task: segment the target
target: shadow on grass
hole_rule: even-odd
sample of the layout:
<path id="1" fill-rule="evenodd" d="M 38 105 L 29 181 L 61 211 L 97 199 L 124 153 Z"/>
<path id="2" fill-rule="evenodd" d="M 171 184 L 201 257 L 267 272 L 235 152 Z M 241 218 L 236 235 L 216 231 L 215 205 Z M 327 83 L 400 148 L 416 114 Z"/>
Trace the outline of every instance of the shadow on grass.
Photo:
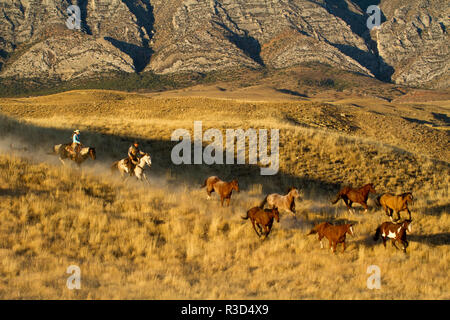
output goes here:
<path id="1" fill-rule="evenodd" d="M 0 197 L 5 196 L 19 197 L 24 195 L 28 192 L 26 190 L 16 189 L 6 188 L 8 189 L 0 188 Z"/>
<path id="2" fill-rule="evenodd" d="M 83 163 L 83 166 L 88 166 L 94 163 L 102 163 L 108 170 L 112 162 L 127 157 L 127 151 L 132 142 L 136 140 L 140 143 L 140 148 L 152 156 L 152 166 L 148 173 L 150 179 L 152 175 L 156 176 L 165 177 L 169 185 L 173 183 L 179 185 L 184 183 L 196 189 L 202 184 L 206 177 L 216 175 L 227 182 L 234 178 L 238 179 L 241 190 L 247 190 L 253 185 L 257 184 L 262 185 L 262 194 L 275 193 L 284 193 L 290 186 L 294 186 L 302 190 L 304 199 L 317 198 L 317 192 L 323 192 L 324 196 L 338 191 L 340 185 L 322 180 L 305 177 L 300 177 L 279 171 L 275 176 L 260 176 L 260 168 L 256 165 L 239 165 L 227 164 L 219 165 L 215 164 L 211 165 L 202 164 L 198 165 L 176 165 L 171 162 L 171 150 L 179 141 L 148 139 L 135 136 L 116 135 L 97 132 L 93 129 L 81 131 L 81 140 L 84 145 L 96 148 L 97 159 L 95 161 L 89 160 Z M 55 144 L 71 142 L 72 129 L 49 128 L 22 122 L 0 114 L 0 136 L 12 140 L 17 147 L 28 147 L 27 155 L 31 155 L 35 152 L 40 152 L 36 157 L 39 161 L 40 153 L 49 154 Z M 11 144 L 6 140 L 7 145 Z"/>
<path id="3" fill-rule="evenodd" d="M 417 234 L 409 235 L 407 238 L 409 241 L 418 242 L 425 244 L 438 246 L 439 245 L 450 245 L 450 233 L 448 232 L 444 232 L 435 234 L 415 235 Z"/>

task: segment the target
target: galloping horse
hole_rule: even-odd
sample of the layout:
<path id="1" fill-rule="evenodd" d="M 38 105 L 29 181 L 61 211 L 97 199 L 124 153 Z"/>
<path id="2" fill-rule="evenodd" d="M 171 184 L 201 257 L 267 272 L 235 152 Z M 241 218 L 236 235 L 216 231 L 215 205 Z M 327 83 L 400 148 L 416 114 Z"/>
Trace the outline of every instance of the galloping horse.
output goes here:
<path id="1" fill-rule="evenodd" d="M 271 231 L 273 223 L 274 217 L 278 223 L 279 221 L 279 213 L 277 208 L 270 209 L 263 209 L 259 207 L 253 207 L 247 211 L 247 216 L 241 218 L 245 220 L 250 218 L 254 229 L 259 238 L 263 233 L 262 226 L 265 230 L 264 237 L 265 240 Z M 258 232 L 255 225 L 257 225 L 259 230 L 259 234 Z"/>
<path id="2" fill-rule="evenodd" d="M 374 193 L 376 192 L 374 188 L 372 183 L 369 183 L 358 189 L 354 189 L 349 187 L 345 187 L 340 190 L 335 200 L 330 203 L 335 204 L 341 199 L 343 199 L 350 213 L 353 210 L 353 214 L 355 212 L 352 208 L 353 202 L 361 204 L 365 209 L 364 214 L 368 211 L 367 201 L 369 192 Z"/>
<path id="3" fill-rule="evenodd" d="M 148 184 L 149 182 L 144 171 L 145 170 L 145 166 L 151 167 L 151 158 L 149 154 L 146 153 L 140 157 L 138 163 L 135 168 L 133 172 L 134 173 L 130 173 L 129 167 L 125 164 L 125 159 L 120 160 L 113 163 L 111 167 L 111 171 L 119 170 L 118 171 L 120 172 L 122 179 L 126 173 L 130 175 L 134 175 L 138 180 L 142 181 L 143 178 Z"/>
<path id="4" fill-rule="evenodd" d="M 207 187 L 206 191 L 208 195 L 207 200 L 211 199 L 211 193 L 215 191 L 215 192 L 219 194 L 221 199 L 221 205 L 223 206 L 224 199 L 227 199 L 227 206 L 229 206 L 231 196 L 234 189 L 239 193 L 239 188 L 238 181 L 235 179 L 230 182 L 223 181 L 216 176 L 210 176 L 205 180 L 203 185 L 199 188 Z"/>
<path id="5" fill-rule="evenodd" d="M 411 192 L 407 192 L 399 195 L 393 195 L 389 193 L 385 193 L 377 198 L 377 204 L 385 209 L 386 214 L 390 217 L 391 221 L 393 221 L 393 212 L 395 211 L 398 217 L 395 221 L 400 220 L 400 211 L 407 211 L 409 216 L 408 220 L 411 220 L 411 213 L 408 207 L 408 202 L 413 202 L 413 196 Z"/>
<path id="6" fill-rule="evenodd" d="M 96 153 L 95 148 L 91 147 L 82 147 L 78 155 L 76 157 L 70 150 L 70 144 L 58 144 L 53 147 L 53 154 L 55 154 L 59 156 L 59 160 L 61 161 L 64 166 L 65 164 L 64 159 L 69 159 L 73 161 L 80 167 L 83 162 L 89 157 L 93 160 L 97 159 L 96 158 Z"/>
<path id="7" fill-rule="evenodd" d="M 374 237 L 374 241 L 378 240 L 380 235 L 381 235 L 384 247 L 386 248 L 386 242 L 388 238 L 392 240 L 393 246 L 399 249 L 395 244 L 396 241 L 402 244 L 402 249 L 406 254 L 406 249 L 408 246 L 408 242 L 406 239 L 406 232 L 411 232 L 411 220 L 406 220 L 401 223 L 383 222 L 377 229 Z"/>
<path id="8" fill-rule="evenodd" d="M 323 248 L 322 238 L 325 237 L 328 239 L 330 247 L 332 252 L 336 252 L 337 244 L 342 243 L 343 245 L 343 253 L 345 250 L 345 243 L 346 233 L 349 233 L 350 235 L 354 235 L 353 227 L 353 223 L 335 226 L 327 222 L 323 222 L 312 229 L 307 235 L 318 233 L 318 237 L 322 248 Z"/>
<path id="9" fill-rule="evenodd" d="M 269 208 L 277 208 L 279 211 L 284 210 L 291 213 L 295 216 L 295 198 L 299 198 L 300 195 L 297 189 L 293 187 L 290 187 L 287 194 L 283 196 L 279 194 L 275 193 L 267 195 L 264 199 L 260 205 L 260 208 L 264 208 L 265 203 L 267 202 Z"/>

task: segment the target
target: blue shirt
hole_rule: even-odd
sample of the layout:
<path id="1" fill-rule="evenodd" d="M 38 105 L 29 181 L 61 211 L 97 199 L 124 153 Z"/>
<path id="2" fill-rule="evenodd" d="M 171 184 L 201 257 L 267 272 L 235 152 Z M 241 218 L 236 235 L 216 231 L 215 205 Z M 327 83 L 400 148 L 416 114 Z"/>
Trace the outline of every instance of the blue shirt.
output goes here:
<path id="1" fill-rule="evenodd" d="M 73 143 L 81 144 L 79 137 L 79 134 L 74 134 L 73 137 Z"/>

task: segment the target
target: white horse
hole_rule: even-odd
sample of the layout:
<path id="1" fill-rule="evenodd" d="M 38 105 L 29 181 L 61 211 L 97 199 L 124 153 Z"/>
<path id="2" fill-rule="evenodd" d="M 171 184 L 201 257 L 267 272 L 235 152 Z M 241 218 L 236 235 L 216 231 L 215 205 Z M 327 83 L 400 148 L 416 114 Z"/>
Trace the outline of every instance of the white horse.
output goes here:
<path id="1" fill-rule="evenodd" d="M 134 171 L 134 175 L 138 180 L 142 181 L 144 179 L 148 184 L 149 182 L 144 171 L 145 170 L 145 166 L 151 167 L 151 159 L 150 155 L 146 153 L 146 154 L 140 157 L 138 163 L 135 168 Z M 130 174 L 129 168 L 125 163 L 126 158 L 121 160 L 117 161 L 112 164 L 111 169 L 112 171 L 119 170 L 120 174 L 121 174 L 122 178 L 127 174 L 126 179 Z"/>

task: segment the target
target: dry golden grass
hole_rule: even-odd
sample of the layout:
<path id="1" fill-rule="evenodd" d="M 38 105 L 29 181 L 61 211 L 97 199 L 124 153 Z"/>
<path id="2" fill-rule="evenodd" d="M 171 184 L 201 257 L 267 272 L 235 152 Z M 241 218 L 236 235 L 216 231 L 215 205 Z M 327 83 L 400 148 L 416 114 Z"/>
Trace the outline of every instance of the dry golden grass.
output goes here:
<path id="1" fill-rule="evenodd" d="M 404 140 L 402 131 L 419 135 L 427 125 L 407 122 L 403 128 L 395 128 L 402 116 L 416 112 L 413 105 L 403 105 L 393 114 L 369 101 L 357 101 L 368 105 L 360 110 L 348 108 L 349 101 L 334 105 L 311 101 L 285 101 L 259 102 L 187 97 L 151 97 L 117 92 L 80 91 L 45 97 L 0 100 L 0 112 L 8 117 L 0 118 L 1 149 L 0 170 L 0 298 L 11 299 L 187 299 L 449 299 L 449 195 L 448 139 L 443 131 L 431 127 L 424 137 L 433 137 L 428 144 L 420 140 Z M 274 177 L 260 176 L 257 166 L 176 166 L 170 163 L 170 135 L 175 128 L 192 129 L 194 120 L 203 120 L 204 128 L 280 128 L 280 173 Z M 360 185 L 372 181 L 378 193 L 412 191 L 417 200 L 411 207 L 414 222 L 408 254 L 372 241 L 376 227 L 388 218 L 369 199 L 369 213 L 349 214 L 341 202 L 333 207 L 329 202 L 341 184 Z M 291 185 L 298 186 L 303 198 L 297 202 L 297 220 L 284 214 L 267 240 L 262 242 L 256 236 L 249 222 L 241 219 L 247 209 L 259 203 L 268 192 L 283 192 Z M 130 141 L 139 138 L 142 145 L 152 156 L 153 166 L 149 175 L 151 185 L 147 186 L 131 181 L 125 183 L 109 174 L 108 167 L 112 160 L 124 157 Z M 70 167 L 61 167 L 55 158 L 45 154 L 53 144 L 67 141 L 74 127 L 81 128 L 84 142 L 97 148 L 99 157 L 95 162 L 87 162 L 82 172 Z M 334 254 L 320 247 L 316 236 L 305 236 L 312 226 L 324 220 L 336 222 L 355 221 L 356 236 L 347 238 L 347 252 Z M 227 180 L 234 176 L 238 177 L 242 191 L 233 195 L 230 208 L 221 208 L 217 197 L 207 202 L 205 190 L 199 188 L 205 176 L 217 174 Z M 81 290 L 68 290 L 66 269 L 70 264 L 81 267 Z M 369 290 L 366 285 L 368 265 L 378 265 L 381 270 L 381 290 Z M 369 128 L 362 119 L 364 114 L 393 120 L 380 128 Z M 414 116 L 425 121 L 431 112 L 446 113 L 444 106 L 432 106 L 430 110 L 418 110 Z M 9 150 L 9 143 L 30 149 L 30 155 Z M 381 137 L 387 128 L 392 135 Z"/>

